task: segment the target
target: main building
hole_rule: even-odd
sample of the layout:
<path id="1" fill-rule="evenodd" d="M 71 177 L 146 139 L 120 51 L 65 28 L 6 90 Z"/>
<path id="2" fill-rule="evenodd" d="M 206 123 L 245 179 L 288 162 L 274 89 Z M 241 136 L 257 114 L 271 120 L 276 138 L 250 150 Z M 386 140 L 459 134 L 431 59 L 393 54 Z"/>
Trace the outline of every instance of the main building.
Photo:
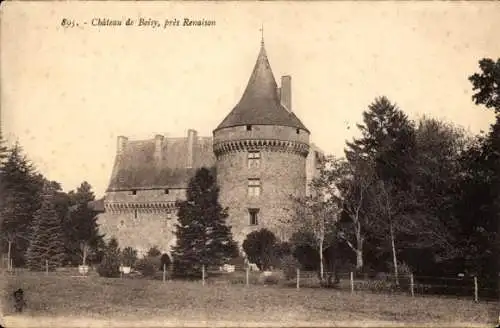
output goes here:
<path id="1" fill-rule="evenodd" d="M 300 197 L 306 194 L 308 183 L 315 175 L 322 157 L 321 151 L 310 142 L 310 132 L 292 110 L 291 76 L 281 77 L 281 88 L 277 84 L 269 63 L 264 45 L 262 40 L 259 54 L 246 88 L 240 100 L 214 131 L 212 137 L 199 136 L 195 130 L 189 129 L 186 137 L 170 138 L 158 135 L 148 140 L 129 140 L 125 137 L 118 137 L 117 151 L 109 185 L 105 195 L 103 212 L 99 216 L 100 230 L 109 237 L 116 237 L 122 247 L 131 246 L 143 253 L 153 246 L 158 246 L 163 252 L 169 252 L 175 243 L 176 201 L 184 199 L 189 180 L 200 167 L 216 168 L 217 182 L 220 188 L 220 203 L 229 210 L 228 224 L 232 226 L 233 236 L 240 246 L 249 232 L 266 227 L 282 239 L 288 238 L 290 233 L 283 219 L 293 215 L 294 207 L 292 196 Z"/>

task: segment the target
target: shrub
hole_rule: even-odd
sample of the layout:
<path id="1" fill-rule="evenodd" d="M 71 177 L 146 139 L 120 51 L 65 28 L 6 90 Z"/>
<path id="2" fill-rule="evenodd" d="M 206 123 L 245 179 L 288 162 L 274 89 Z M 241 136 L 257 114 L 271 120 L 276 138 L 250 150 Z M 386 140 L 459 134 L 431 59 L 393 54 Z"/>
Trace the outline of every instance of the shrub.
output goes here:
<path id="1" fill-rule="evenodd" d="M 163 270 L 164 265 L 165 266 L 167 270 L 168 269 L 171 263 L 171 260 L 168 254 L 167 253 L 163 253 L 160 259 L 160 265 L 159 269 L 162 270 Z"/>
<path id="2" fill-rule="evenodd" d="M 154 277 L 156 274 L 160 265 L 160 261 L 159 258 L 155 257 L 150 257 L 148 256 L 141 259 L 137 262 L 135 267 L 137 271 L 141 272 L 142 275 L 146 277 Z"/>
<path id="3" fill-rule="evenodd" d="M 158 247 L 156 246 L 154 246 L 150 248 L 147 253 L 147 257 L 156 257 L 161 255 L 162 254 Z"/>
<path id="4" fill-rule="evenodd" d="M 137 260 L 137 250 L 136 250 L 131 247 L 127 247 L 122 251 L 122 255 L 123 265 L 126 266 L 134 266 L 134 265 Z"/>
<path id="5" fill-rule="evenodd" d="M 291 255 L 288 255 L 283 258 L 281 262 L 281 266 L 285 279 L 289 280 L 294 279 L 296 279 L 297 268 L 300 268 L 300 264 L 296 258 Z"/>
<path id="6" fill-rule="evenodd" d="M 104 252 L 103 258 L 101 262 L 97 268 L 97 272 L 100 276 L 105 277 L 120 277 L 120 250 L 118 246 L 116 239 L 112 238 L 106 248 Z"/>
<path id="7" fill-rule="evenodd" d="M 254 231 L 248 234 L 242 245 L 244 251 L 250 263 L 255 263 L 260 270 L 267 270 L 273 265 L 273 261 L 275 257 L 276 247 L 278 241 L 274 233 L 267 229 L 263 228 L 262 230 Z"/>

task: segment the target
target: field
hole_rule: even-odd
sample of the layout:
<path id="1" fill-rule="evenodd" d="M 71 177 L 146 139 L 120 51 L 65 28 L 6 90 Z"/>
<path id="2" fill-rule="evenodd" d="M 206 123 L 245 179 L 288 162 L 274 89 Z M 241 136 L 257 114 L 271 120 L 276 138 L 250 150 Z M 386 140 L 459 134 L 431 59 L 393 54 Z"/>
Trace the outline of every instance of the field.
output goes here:
<path id="1" fill-rule="evenodd" d="M 303 288 L 299 289 L 274 286 L 253 285 L 249 286 L 218 283 L 208 283 L 204 286 L 199 282 L 168 281 L 140 279 L 101 278 L 96 276 L 76 277 L 66 274 L 51 273 L 47 276 L 42 273 L 22 272 L 12 276 L 3 275 L 2 299 L 3 323 L 6 327 L 18 326 L 27 327 L 115 327 L 196 326 L 377 326 L 427 325 L 440 326 L 491 326 L 495 324 L 499 308 L 497 303 L 475 303 L 469 300 L 431 297 L 412 297 L 403 295 L 375 294 L 364 292 L 351 293 L 347 291 L 313 288 Z M 25 290 L 28 307 L 24 314 L 14 314 L 9 294 L 20 287 Z"/>

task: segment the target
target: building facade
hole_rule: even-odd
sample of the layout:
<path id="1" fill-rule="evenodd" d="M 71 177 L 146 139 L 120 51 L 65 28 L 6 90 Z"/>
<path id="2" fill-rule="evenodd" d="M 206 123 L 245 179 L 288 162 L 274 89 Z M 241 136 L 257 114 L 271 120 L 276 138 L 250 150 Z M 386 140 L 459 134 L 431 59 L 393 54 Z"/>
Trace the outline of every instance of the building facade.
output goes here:
<path id="1" fill-rule="evenodd" d="M 100 230 L 108 237 L 115 237 L 122 247 L 131 246 L 143 253 L 153 246 L 157 246 L 168 254 L 175 243 L 176 201 L 185 199 L 187 185 L 196 170 L 202 167 L 215 168 L 220 189 L 220 203 L 229 210 L 228 224 L 232 226 L 233 236 L 240 246 L 249 232 L 266 227 L 282 239 L 287 239 L 290 233 L 284 221 L 293 214 L 294 208 L 293 198 L 307 194 L 307 185 L 315 175 L 324 154 L 310 140 L 310 132 L 292 111 L 291 76 L 283 76 L 279 88 L 272 72 L 263 41 L 255 65 L 241 99 L 214 131 L 212 137 L 200 137 L 195 130 L 190 129 L 184 138 L 168 138 L 158 135 L 148 140 L 129 140 L 125 137 L 118 137 L 116 157 L 109 185 L 103 200 L 103 211 L 99 215 Z"/>

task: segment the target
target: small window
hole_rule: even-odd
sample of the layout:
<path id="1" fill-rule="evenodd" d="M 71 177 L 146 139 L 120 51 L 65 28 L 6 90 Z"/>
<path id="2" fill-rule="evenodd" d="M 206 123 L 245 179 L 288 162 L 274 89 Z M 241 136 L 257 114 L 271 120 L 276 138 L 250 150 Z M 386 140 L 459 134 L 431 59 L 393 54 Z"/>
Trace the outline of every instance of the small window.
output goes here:
<path id="1" fill-rule="evenodd" d="M 248 195 L 252 197 L 258 197 L 260 194 L 261 188 L 260 179 L 249 179 L 248 182 Z"/>
<path id="2" fill-rule="evenodd" d="M 120 223 L 121 226 L 125 225 L 124 224 L 124 220 L 121 220 Z"/>
<path id="3" fill-rule="evenodd" d="M 246 129 L 247 131 L 251 131 L 252 129 L 252 125 L 246 125 Z"/>
<path id="4" fill-rule="evenodd" d="M 249 224 L 255 226 L 253 225 L 258 225 L 258 217 L 259 209 L 251 208 L 249 210 L 248 208 L 249 214 Z"/>
<path id="5" fill-rule="evenodd" d="M 300 129 L 297 128 L 296 131 L 297 134 L 300 134 Z"/>
<path id="6" fill-rule="evenodd" d="M 260 166 L 260 152 L 258 151 L 251 151 L 249 152 L 248 153 L 248 168 L 259 168 Z"/>
<path id="7" fill-rule="evenodd" d="M 136 190 L 132 190 L 132 195 L 136 195 L 137 193 L 137 191 Z"/>
<path id="8" fill-rule="evenodd" d="M 167 194 L 169 194 L 169 189 L 164 189 L 164 193 Z"/>
<path id="9" fill-rule="evenodd" d="M 138 211 L 136 208 L 134 211 L 134 218 L 137 219 L 138 215 Z"/>

